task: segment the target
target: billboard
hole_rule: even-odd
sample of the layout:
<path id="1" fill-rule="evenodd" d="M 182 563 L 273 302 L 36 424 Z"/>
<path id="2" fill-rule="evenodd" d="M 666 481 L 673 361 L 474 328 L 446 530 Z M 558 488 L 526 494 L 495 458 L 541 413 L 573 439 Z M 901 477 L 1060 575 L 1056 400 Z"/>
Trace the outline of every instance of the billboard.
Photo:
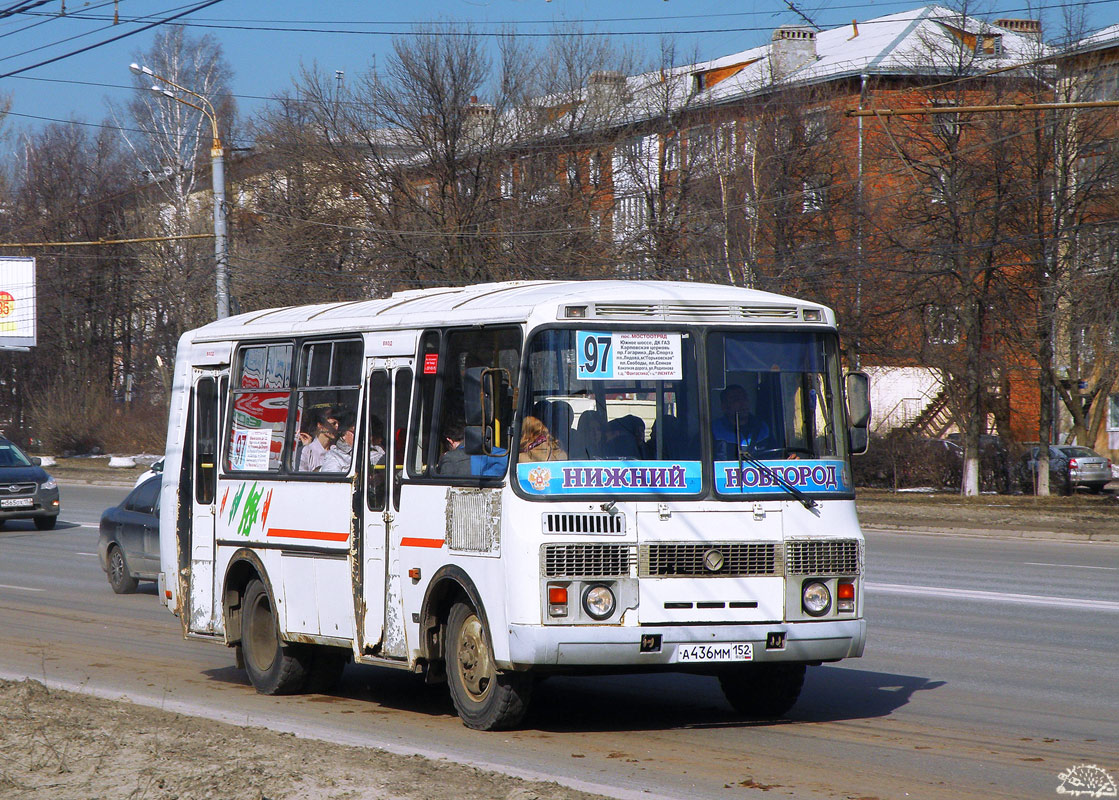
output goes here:
<path id="1" fill-rule="evenodd" d="M 28 348 L 36 345 L 36 303 L 35 258 L 0 257 L 0 350 L 15 348 Z"/>

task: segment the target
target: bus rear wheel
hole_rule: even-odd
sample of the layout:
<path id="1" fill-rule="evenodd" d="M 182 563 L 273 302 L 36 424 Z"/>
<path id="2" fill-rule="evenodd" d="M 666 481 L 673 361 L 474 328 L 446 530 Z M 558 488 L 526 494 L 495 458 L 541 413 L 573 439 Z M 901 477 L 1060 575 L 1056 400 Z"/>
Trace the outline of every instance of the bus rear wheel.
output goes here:
<path id="1" fill-rule="evenodd" d="M 485 624 L 477 612 L 466 603 L 456 603 L 449 614 L 446 658 L 449 690 L 456 710 L 466 727 L 489 731 L 511 729 L 522 720 L 527 710 L 533 684 L 531 675 L 498 671 L 490 647 Z"/>
<path id="2" fill-rule="evenodd" d="M 258 693 L 269 695 L 294 693 L 302 688 L 306 679 L 307 649 L 297 644 L 286 643 L 280 638 L 278 624 L 267 589 L 260 580 L 254 579 L 247 585 L 242 604 L 242 646 L 244 665 L 250 681 Z"/>
<path id="3" fill-rule="evenodd" d="M 790 710 L 797 701 L 803 685 L 806 668 L 804 664 L 769 663 L 765 664 L 750 664 L 719 674 L 719 680 L 726 699 L 739 714 L 752 719 L 773 719 L 781 717 Z"/>

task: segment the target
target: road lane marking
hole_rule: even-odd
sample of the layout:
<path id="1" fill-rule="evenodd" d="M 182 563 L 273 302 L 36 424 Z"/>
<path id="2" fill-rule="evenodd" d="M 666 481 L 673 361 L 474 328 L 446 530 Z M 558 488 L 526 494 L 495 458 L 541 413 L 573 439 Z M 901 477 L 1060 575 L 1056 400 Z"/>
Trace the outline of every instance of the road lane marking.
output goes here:
<path id="1" fill-rule="evenodd" d="M 1119 602 L 1008 593 L 938 587 L 872 583 L 866 583 L 866 589 L 874 593 L 926 596 L 954 600 L 970 600 L 1016 604 L 1045 606 L 1119 612 Z"/>
<path id="2" fill-rule="evenodd" d="M 1053 567 L 1066 568 L 1087 569 L 1113 571 L 1119 571 L 1119 567 L 1113 567 L 1095 566 L 1072 564 L 1061 564 L 1041 562 L 1024 562 L 1025 565 L 1029 565 Z"/>
<path id="3" fill-rule="evenodd" d="M 44 589 L 21 586 L 12 585 L 0 584 L 0 589 L 5 589 L 25 591 L 34 592 L 41 592 L 45 591 Z"/>

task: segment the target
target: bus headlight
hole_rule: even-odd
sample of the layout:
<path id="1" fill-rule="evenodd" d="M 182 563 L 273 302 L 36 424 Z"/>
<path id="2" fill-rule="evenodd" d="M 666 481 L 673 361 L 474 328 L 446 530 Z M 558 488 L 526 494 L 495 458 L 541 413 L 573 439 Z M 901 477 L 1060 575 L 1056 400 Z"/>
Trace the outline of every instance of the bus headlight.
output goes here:
<path id="1" fill-rule="evenodd" d="M 819 617 L 827 614 L 831 607 L 831 593 L 824 583 L 817 581 L 813 581 L 805 584 L 803 588 L 802 599 L 803 610 L 810 616 Z"/>
<path id="2" fill-rule="evenodd" d="M 612 615 L 616 607 L 616 598 L 610 587 L 602 584 L 596 584 L 587 587 L 583 594 L 582 601 L 583 607 L 588 616 L 596 620 L 605 620 Z"/>

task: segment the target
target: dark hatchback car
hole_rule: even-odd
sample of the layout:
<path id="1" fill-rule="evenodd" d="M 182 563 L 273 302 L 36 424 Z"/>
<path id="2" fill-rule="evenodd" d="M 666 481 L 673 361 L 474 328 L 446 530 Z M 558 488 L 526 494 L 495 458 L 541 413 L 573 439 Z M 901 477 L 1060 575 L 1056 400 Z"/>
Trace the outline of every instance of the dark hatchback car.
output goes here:
<path id="1" fill-rule="evenodd" d="M 149 478 L 131 491 L 119 505 L 108 509 L 102 514 L 100 522 L 99 555 L 101 564 L 114 591 L 119 594 L 135 592 L 139 580 L 156 580 L 160 568 L 159 545 L 159 499 L 162 477 L 157 475 Z"/>
<path id="2" fill-rule="evenodd" d="M 1085 447 L 1073 445 L 1050 445 L 1049 451 L 1050 490 L 1064 494 L 1070 494 L 1078 488 L 1083 487 L 1096 494 L 1100 493 L 1106 484 L 1113 480 L 1110 460 Z M 1021 486 L 1024 492 L 1032 493 L 1036 484 L 1038 447 L 1035 443 L 1022 456 L 1019 472 Z"/>
<path id="3" fill-rule="evenodd" d="M 21 449 L 8 439 L 0 437 L 0 528 L 9 519 L 32 519 L 39 530 L 49 530 L 55 528 L 60 508 L 57 482 L 40 466 L 40 459 L 27 456 Z"/>

